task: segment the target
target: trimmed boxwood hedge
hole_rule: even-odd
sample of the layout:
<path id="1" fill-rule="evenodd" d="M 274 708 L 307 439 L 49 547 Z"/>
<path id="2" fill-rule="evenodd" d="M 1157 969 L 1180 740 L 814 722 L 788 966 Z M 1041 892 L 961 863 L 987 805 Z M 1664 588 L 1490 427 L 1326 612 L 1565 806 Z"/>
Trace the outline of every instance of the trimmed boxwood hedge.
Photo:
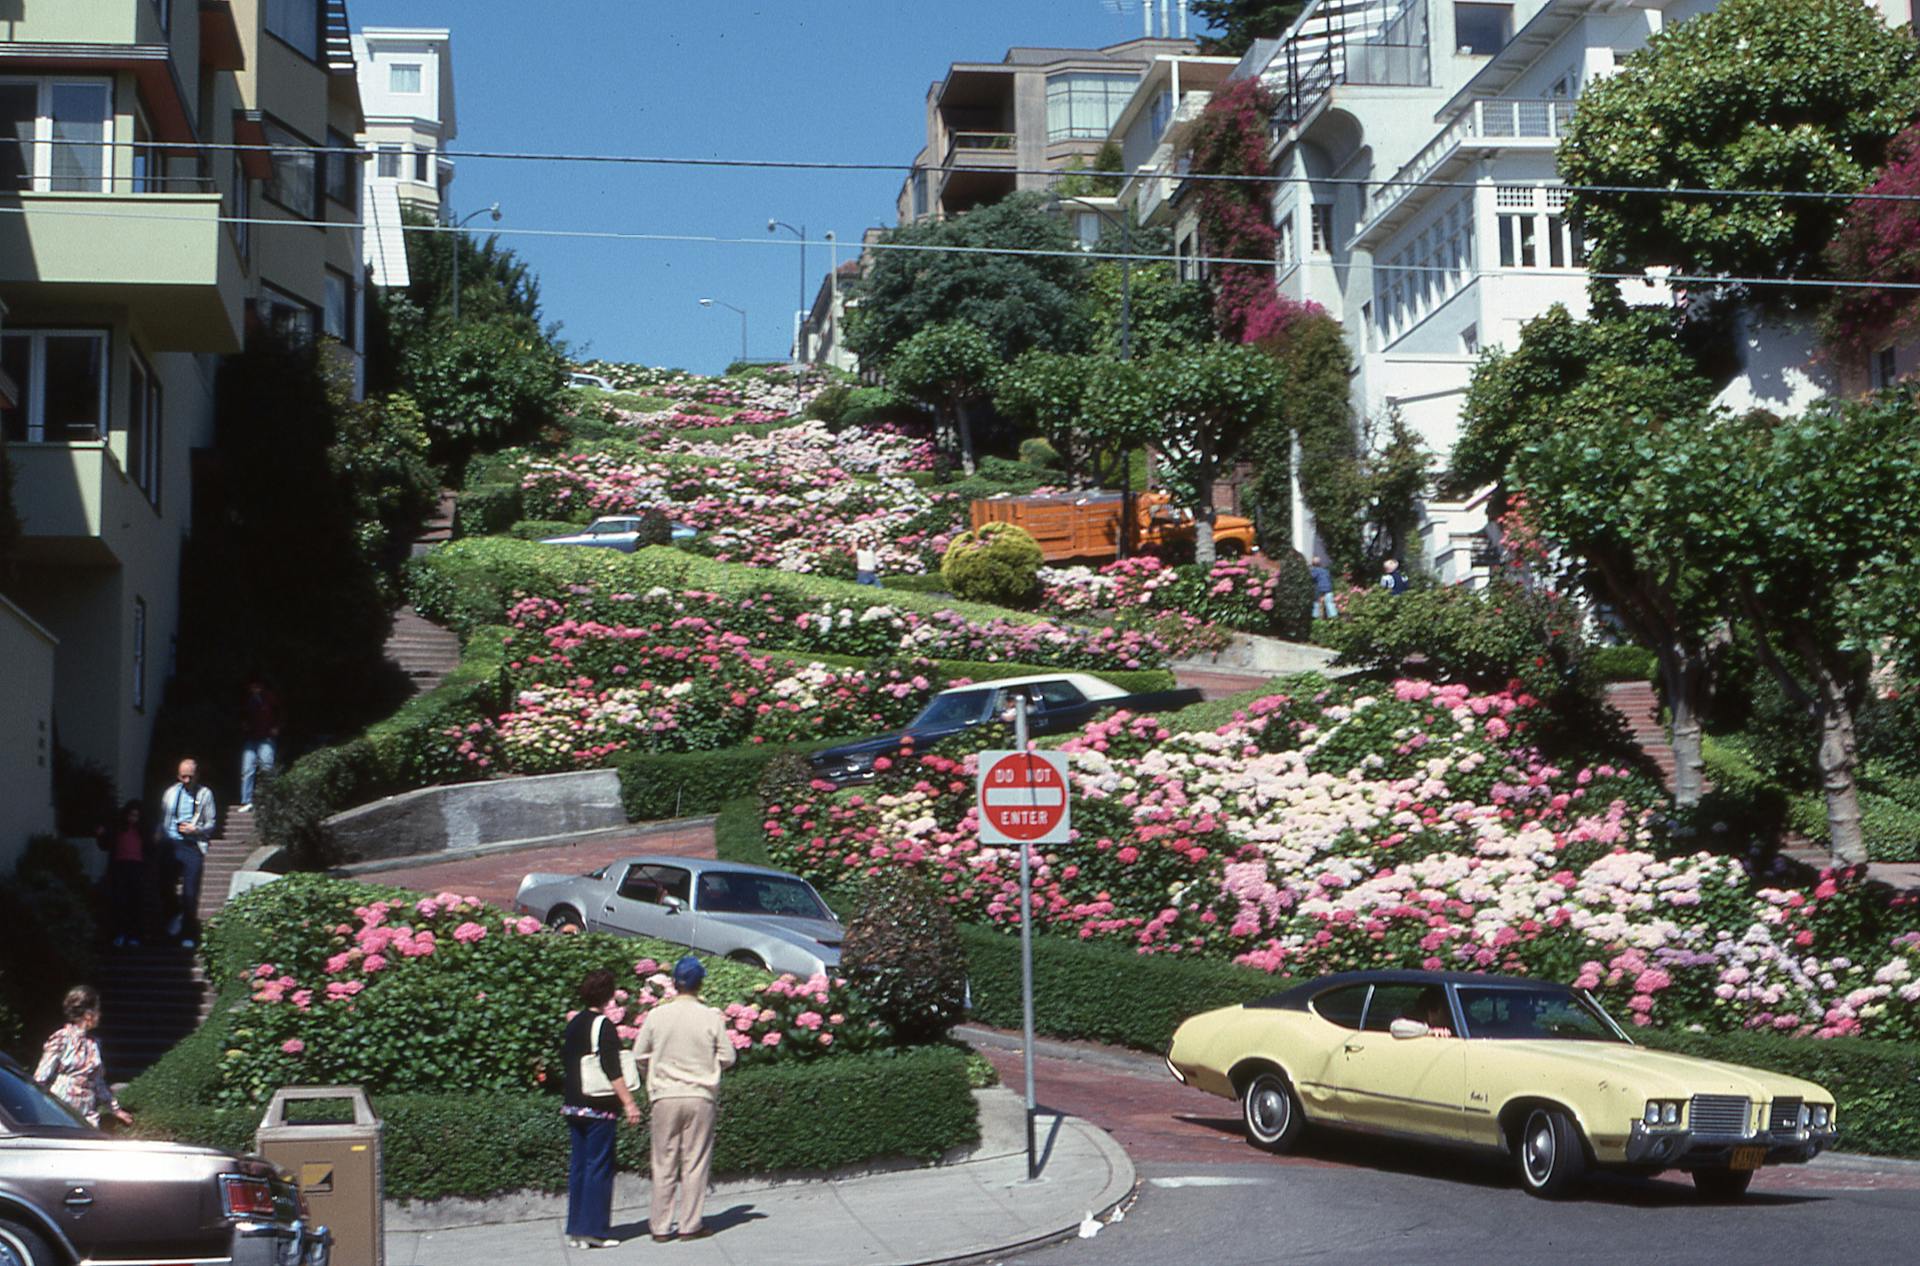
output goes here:
<path id="1" fill-rule="evenodd" d="M 743 789 L 756 787 L 766 767 L 774 758 L 787 753 L 803 753 L 850 740 L 846 738 L 827 738 L 804 744 L 744 746 L 703 752 L 667 753 L 635 752 L 618 754 L 611 762 L 620 779 L 623 808 L 631 822 L 716 813 Z"/>
<path id="2" fill-rule="evenodd" d="M 392 715 L 344 743 L 308 752 L 262 784 L 257 797 L 260 835 L 266 844 L 290 849 L 302 865 L 324 864 L 327 852 L 319 823 L 336 812 L 385 796 L 448 780 L 448 769 L 435 768 L 436 754 L 450 745 L 443 741 L 445 731 L 498 713 L 505 697 L 503 650 L 504 628 L 477 628 L 468 635 L 461 663 L 434 690 L 413 698 Z"/>
<path id="3" fill-rule="evenodd" d="M 927 1161 L 980 1138 L 964 1052 L 953 1046 L 834 1057 L 806 1064 L 773 1065 L 730 1072 L 722 1078 L 713 1165 L 719 1175 L 828 1170 L 893 1156 Z M 567 1183 L 568 1139 L 557 1097 L 538 1094 L 408 1095 L 376 1096 L 372 1106 L 382 1120 L 386 1194 L 389 1199 L 485 1198 L 519 1190 L 564 1191 Z M 136 1096 L 141 1134 L 249 1151 L 260 1115 L 253 1109 L 219 1110 L 195 1102 Z M 616 1163 L 623 1172 L 649 1172 L 649 1135 L 644 1125 L 617 1135 Z"/>

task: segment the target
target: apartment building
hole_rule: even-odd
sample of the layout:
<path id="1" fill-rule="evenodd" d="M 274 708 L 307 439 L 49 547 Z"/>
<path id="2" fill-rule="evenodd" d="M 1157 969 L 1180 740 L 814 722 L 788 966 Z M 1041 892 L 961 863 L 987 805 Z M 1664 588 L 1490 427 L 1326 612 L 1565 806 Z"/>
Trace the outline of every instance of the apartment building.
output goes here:
<path id="1" fill-rule="evenodd" d="M 382 288 L 407 286 L 409 277 L 401 225 L 403 208 L 440 218 L 456 168 L 445 152 L 458 134 L 450 35 L 445 28 L 367 27 L 352 38 L 365 124 L 356 141 L 373 156 L 365 171 L 366 260 L 373 284 Z"/>
<path id="2" fill-rule="evenodd" d="M 795 359 L 814 365 L 826 366 L 849 372 L 857 372 L 858 358 L 844 343 L 844 328 L 849 289 L 861 274 L 862 264 L 859 258 L 833 264 L 818 288 L 815 298 L 801 325 Z"/>
<path id="3" fill-rule="evenodd" d="M 193 516 L 195 455 L 214 444 L 214 386 L 221 356 L 241 350 L 253 329 L 271 326 L 304 334 L 334 333 L 352 355 L 358 344 L 359 255 L 352 165 L 291 147 L 333 143 L 352 155 L 359 110 L 343 29 L 344 0 L 62 0 L 0 7 L 0 107 L 9 141 L 0 147 L 0 371 L 12 400 L 0 412 L 23 530 L 0 609 L 6 649 L 0 665 L 0 784 L 14 798 L 0 826 L 0 866 L 45 819 L 31 810 L 46 790 L 45 760 L 53 742 L 108 771 L 123 796 L 139 793 L 178 622 L 180 553 Z M 233 145 L 288 145 L 283 152 L 222 148 Z"/>
<path id="4" fill-rule="evenodd" d="M 1147 37 L 1096 49 L 1010 48 L 1000 62 L 953 63 L 943 79 L 931 85 L 924 100 L 926 142 L 896 198 L 899 223 L 951 216 L 1020 191 L 1046 189 L 1052 173 L 1077 165 L 1090 165 L 1156 56 L 1193 53 L 1195 45 L 1188 39 Z"/>

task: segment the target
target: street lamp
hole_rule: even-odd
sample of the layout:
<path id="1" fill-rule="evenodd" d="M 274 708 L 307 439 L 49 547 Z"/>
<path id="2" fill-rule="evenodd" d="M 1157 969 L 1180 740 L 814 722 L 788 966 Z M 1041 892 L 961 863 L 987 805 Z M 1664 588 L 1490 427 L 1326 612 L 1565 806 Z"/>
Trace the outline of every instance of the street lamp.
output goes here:
<path id="1" fill-rule="evenodd" d="M 835 233 L 829 229 L 824 235 L 830 250 L 830 268 L 829 275 L 830 297 L 827 319 L 833 328 L 835 344 L 839 342 L 839 301 L 837 277 L 837 241 Z"/>
<path id="2" fill-rule="evenodd" d="M 729 303 L 704 297 L 697 300 L 700 306 L 710 308 L 717 306 L 727 308 L 739 314 L 741 331 L 741 347 L 740 358 L 742 362 L 747 361 L 747 314 L 745 310 Z"/>
<path id="3" fill-rule="evenodd" d="M 804 225 L 798 228 L 777 219 L 769 218 L 766 228 L 770 234 L 782 228 L 794 234 L 800 240 L 800 276 L 798 312 L 802 321 L 809 307 L 806 292 L 807 271 L 806 266 L 806 249 L 807 237 Z M 804 359 L 804 349 L 799 347 L 799 327 L 796 325 L 795 348 L 795 360 Z"/>
<path id="4" fill-rule="evenodd" d="M 464 227 L 479 215 L 488 214 L 493 222 L 499 222 L 501 218 L 500 204 L 496 201 L 489 206 L 468 214 L 454 225 L 451 297 L 452 322 L 457 326 L 460 319 L 460 248 Z"/>

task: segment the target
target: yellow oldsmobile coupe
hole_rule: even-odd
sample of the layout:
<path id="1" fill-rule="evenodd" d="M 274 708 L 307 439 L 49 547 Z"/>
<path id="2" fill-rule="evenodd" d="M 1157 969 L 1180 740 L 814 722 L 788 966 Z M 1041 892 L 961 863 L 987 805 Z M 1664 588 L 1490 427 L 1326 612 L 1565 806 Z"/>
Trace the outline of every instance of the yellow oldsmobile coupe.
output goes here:
<path id="1" fill-rule="evenodd" d="M 1833 1096 L 1814 1083 L 1761 1070 L 1649 1050 L 1635 1045 L 1588 993 L 1552 983 L 1500 975 L 1382 970 L 1329 975 L 1252 1003 L 1209 1011 L 1185 1021 L 1175 1033 L 1166 1061 L 1179 1081 L 1240 1102 L 1250 1143 L 1279 1153 L 1291 1149 L 1310 1124 L 1495 1151 L 1511 1158 L 1525 1189 L 1542 1197 L 1559 1197 L 1596 1166 L 1649 1175 L 1672 1168 L 1690 1172 L 1700 1194 L 1710 1199 L 1738 1199 L 1761 1164 L 1806 1162 L 1837 1139 Z"/>

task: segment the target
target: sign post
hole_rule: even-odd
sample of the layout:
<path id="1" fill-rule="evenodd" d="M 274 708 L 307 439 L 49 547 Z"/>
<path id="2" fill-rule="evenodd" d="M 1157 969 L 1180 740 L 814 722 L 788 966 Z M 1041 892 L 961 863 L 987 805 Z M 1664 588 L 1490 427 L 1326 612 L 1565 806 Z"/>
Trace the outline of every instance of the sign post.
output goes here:
<path id="1" fill-rule="evenodd" d="M 1020 878 L 1023 1044 L 1028 1172 L 1030 1182 L 1038 1176 L 1035 1122 L 1037 1108 L 1034 1083 L 1034 1050 L 1035 1034 L 1032 945 L 1031 844 L 1066 843 L 1070 838 L 1070 792 L 1066 758 L 1058 753 L 1028 751 L 1027 700 L 1023 694 L 1014 696 L 1015 750 L 987 750 L 978 756 L 978 809 L 982 844 L 1017 844 L 1020 849 Z"/>

